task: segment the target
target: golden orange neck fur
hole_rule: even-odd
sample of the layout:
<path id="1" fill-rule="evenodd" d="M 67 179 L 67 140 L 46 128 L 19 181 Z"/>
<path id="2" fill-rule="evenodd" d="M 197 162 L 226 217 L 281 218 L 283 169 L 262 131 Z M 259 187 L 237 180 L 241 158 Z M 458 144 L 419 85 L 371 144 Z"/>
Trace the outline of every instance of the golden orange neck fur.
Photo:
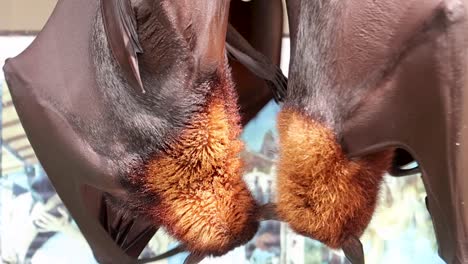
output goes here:
<path id="1" fill-rule="evenodd" d="M 242 178 L 241 165 L 239 153 L 244 146 L 239 139 L 240 129 L 238 111 L 231 85 L 224 83 L 219 87 L 215 88 L 205 107 L 204 111 L 195 114 L 190 122 L 177 137 L 176 143 L 171 146 L 163 155 L 159 155 L 150 161 L 146 174 L 146 184 L 145 188 L 160 197 L 161 202 L 153 208 L 153 217 L 164 226 L 178 239 L 187 245 L 189 251 L 218 255 L 223 254 L 234 247 L 246 242 L 254 235 L 258 224 L 255 219 L 255 202 Z"/>
<path id="2" fill-rule="evenodd" d="M 337 141 L 333 132 L 328 128 L 293 110 L 285 109 L 280 113 L 278 123 L 280 138 L 280 156 L 278 168 L 278 212 L 281 218 L 287 222 L 297 232 L 321 241 L 333 248 L 341 247 L 342 243 L 351 235 L 359 237 L 367 226 L 373 214 L 377 199 L 379 188 L 384 172 L 389 168 L 392 158 L 392 151 L 387 151 L 365 157 L 355 161 L 350 160 L 346 157 Z"/>

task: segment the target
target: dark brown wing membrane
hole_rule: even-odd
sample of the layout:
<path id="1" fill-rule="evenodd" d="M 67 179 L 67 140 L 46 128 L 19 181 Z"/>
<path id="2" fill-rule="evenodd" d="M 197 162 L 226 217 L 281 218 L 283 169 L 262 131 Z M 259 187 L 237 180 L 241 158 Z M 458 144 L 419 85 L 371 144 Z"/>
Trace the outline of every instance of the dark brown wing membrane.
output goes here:
<path id="1" fill-rule="evenodd" d="M 467 72 L 468 50 L 466 30 L 468 23 L 466 18 L 468 1 L 421 1 L 419 6 L 430 5 L 435 6 L 432 21 L 427 22 L 428 28 L 420 33 L 420 42 L 404 56 L 396 68 L 394 75 L 385 82 L 385 95 L 386 100 L 365 117 L 366 122 L 354 122 L 347 127 L 344 136 L 345 145 L 351 157 L 356 157 L 391 146 L 399 147 L 409 152 L 417 161 L 420 167 L 427 194 L 427 206 L 432 218 L 441 257 L 448 263 L 468 263 L 468 208 L 466 204 L 468 197 L 468 181 L 466 175 L 468 160 L 468 110 L 467 106 L 468 94 Z M 373 131 L 370 136 L 362 136 L 369 135 L 368 131 Z"/>
<path id="2" fill-rule="evenodd" d="M 98 0 L 86 0 L 80 1 L 60 0 L 44 28 L 36 37 L 33 44 L 18 56 L 7 61 L 4 68 L 5 74 L 14 104 L 32 147 L 59 195 L 91 247 L 96 258 L 101 263 L 133 263 L 153 234 L 155 230 L 152 226 L 137 219 L 123 219 L 121 215 L 112 210 L 101 200 L 104 192 L 121 189 L 114 176 L 118 174 L 114 166 L 110 166 L 107 157 L 98 154 L 87 144 L 82 134 L 78 133 L 65 115 L 69 113 L 88 121 L 93 119 L 94 113 L 103 113 L 105 109 L 96 92 L 97 88 L 90 47 L 93 21 L 100 4 Z M 105 0 L 104 4 L 115 2 Z M 116 15 L 119 9 L 114 9 Z"/>
<path id="3" fill-rule="evenodd" d="M 115 209 L 110 205 L 108 200 L 102 195 L 98 195 L 99 191 L 95 190 L 97 195 L 101 196 L 101 205 L 99 209 L 99 220 L 101 224 L 112 239 L 122 250 L 124 252 L 130 255 L 137 257 L 146 244 L 158 230 L 158 227 L 151 223 L 137 217 L 128 215 L 121 211 Z M 85 199 L 90 200 L 94 197 L 88 193 Z M 99 200 L 98 196 L 96 199 L 94 201 Z M 89 200 L 88 204 L 92 204 Z"/>

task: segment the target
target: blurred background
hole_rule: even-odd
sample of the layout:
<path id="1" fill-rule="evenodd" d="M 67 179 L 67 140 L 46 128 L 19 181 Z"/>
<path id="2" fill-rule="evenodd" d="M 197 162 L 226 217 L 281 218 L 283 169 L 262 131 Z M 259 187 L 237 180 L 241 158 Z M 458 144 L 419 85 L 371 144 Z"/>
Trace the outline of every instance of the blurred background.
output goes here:
<path id="1" fill-rule="evenodd" d="M 3 263 L 96 263 L 88 245 L 71 217 L 55 192 L 33 151 L 18 118 L 2 73 L 0 70 L 0 112 L 1 150 L 0 161 L 1 167 L 0 188 L 0 256 Z M 401 178 L 394 178 L 387 176 L 381 190 L 379 206 L 371 223 L 362 238 L 365 250 L 367 263 L 443 263 L 437 255 L 437 248 L 430 218 L 424 203 L 425 193 L 420 174 Z M 341 251 L 330 250 L 319 243 L 295 234 L 286 225 L 273 221 L 263 223 L 255 238 L 243 247 L 238 248 L 221 258 L 205 260 L 203 263 L 319 264 L 324 263 L 348 263 Z M 258 201 L 264 203 L 275 201 L 275 181 L 276 175 L 275 164 L 278 140 L 275 121 L 280 106 L 270 101 L 246 126 L 242 136 L 246 144 L 246 148 L 242 155 L 245 162 L 245 180 Z M 44 25 L 56 4 L 56 0 L 0 0 L 0 69 L 6 58 L 16 56 L 28 46 Z M 150 257 L 174 247 L 177 243 L 160 230 L 141 254 L 145 257 Z M 287 75 L 289 58 L 289 43 L 287 27 L 285 22 L 281 54 L 281 67 Z M 182 254 L 157 263 L 182 263 L 186 254 Z M 243 1 L 245 5 L 250 5 L 249 1 Z"/>

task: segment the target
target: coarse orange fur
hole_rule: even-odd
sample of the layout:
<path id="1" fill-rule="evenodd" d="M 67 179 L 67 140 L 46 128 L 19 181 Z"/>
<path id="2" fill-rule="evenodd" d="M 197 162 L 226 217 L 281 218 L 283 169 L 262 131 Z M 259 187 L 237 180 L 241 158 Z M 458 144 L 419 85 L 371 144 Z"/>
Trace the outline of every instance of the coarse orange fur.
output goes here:
<path id="1" fill-rule="evenodd" d="M 328 128 L 293 110 L 285 109 L 279 115 L 278 123 L 280 138 L 280 156 L 278 168 L 278 211 L 280 218 L 287 222 L 296 232 L 318 240 L 333 248 L 339 248 L 346 239 L 351 235 L 359 237 L 367 226 L 373 214 L 377 200 L 379 188 L 384 173 L 389 167 L 391 163 L 393 150 L 386 151 L 364 157 L 354 161 L 347 158 L 337 141 L 333 132 Z"/>
<path id="2" fill-rule="evenodd" d="M 241 165 L 239 153 L 244 146 L 239 139 L 240 129 L 238 111 L 231 84 L 224 79 L 218 87 L 214 87 L 204 111 L 194 115 L 190 123 L 178 136 L 177 142 L 170 147 L 165 153 L 154 158 L 149 164 L 146 176 L 146 189 L 158 195 L 162 202 L 153 209 L 154 217 L 167 228 L 169 232 L 186 245 L 191 252 L 199 252 L 204 254 L 221 255 L 235 247 L 247 242 L 252 238 L 257 229 L 256 204 L 242 178 Z"/>

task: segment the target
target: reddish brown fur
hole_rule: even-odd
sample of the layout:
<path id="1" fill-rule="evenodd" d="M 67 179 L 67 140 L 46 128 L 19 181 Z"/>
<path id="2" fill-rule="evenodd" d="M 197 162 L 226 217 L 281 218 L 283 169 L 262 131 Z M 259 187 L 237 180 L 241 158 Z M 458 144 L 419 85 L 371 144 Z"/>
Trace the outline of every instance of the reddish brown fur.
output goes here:
<path id="1" fill-rule="evenodd" d="M 354 161 L 348 159 L 337 142 L 334 133 L 328 128 L 292 110 L 285 109 L 279 114 L 280 156 L 278 168 L 278 212 L 281 218 L 290 224 L 295 231 L 323 242 L 333 248 L 340 248 L 345 239 L 352 235 L 359 237 L 367 226 L 374 212 L 380 184 L 384 173 L 390 167 L 393 151 L 386 151 Z"/>
<path id="2" fill-rule="evenodd" d="M 206 254 L 220 255 L 249 240 L 253 237 L 258 225 L 255 214 L 256 204 L 241 176 L 241 164 L 239 153 L 243 146 L 238 137 L 240 133 L 239 119 L 235 97 L 233 93 L 231 84 L 225 81 L 213 90 L 212 96 L 208 101 L 204 111 L 195 115 L 190 123 L 179 136 L 176 144 L 150 162 L 146 176 L 146 189 L 161 197 L 161 203 L 153 208 L 153 216 L 165 226 L 171 234 L 187 245 L 188 249 L 193 252 L 200 252 Z"/>

